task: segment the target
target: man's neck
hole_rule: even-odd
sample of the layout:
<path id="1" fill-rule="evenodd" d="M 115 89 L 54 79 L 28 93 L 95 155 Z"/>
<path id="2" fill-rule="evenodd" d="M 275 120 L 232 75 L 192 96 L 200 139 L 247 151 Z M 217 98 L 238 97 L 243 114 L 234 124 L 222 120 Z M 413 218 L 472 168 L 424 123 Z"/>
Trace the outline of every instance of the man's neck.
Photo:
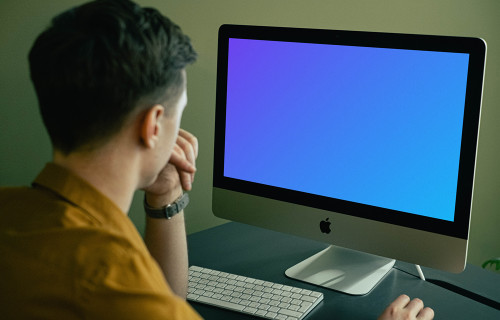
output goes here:
<path id="1" fill-rule="evenodd" d="M 53 162 L 66 168 L 85 180 L 110 199 L 125 213 L 127 214 L 131 204 L 134 193 L 138 185 L 137 176 L 134 174 L 138 171 L 136 167 L 137 164 L 133 156 L 126 155 L 120 148 L 109 148 L 104 147 L 94 151 L 81 153 L 77 152 L 66 155 L 56 151 L 54 154 Z"/>

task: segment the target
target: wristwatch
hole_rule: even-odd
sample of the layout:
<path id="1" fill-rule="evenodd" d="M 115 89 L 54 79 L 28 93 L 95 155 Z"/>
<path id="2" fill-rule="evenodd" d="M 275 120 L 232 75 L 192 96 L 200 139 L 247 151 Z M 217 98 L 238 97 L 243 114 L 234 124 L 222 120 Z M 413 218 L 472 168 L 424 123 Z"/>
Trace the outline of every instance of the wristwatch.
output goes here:
<path id="1" fill-rule="evenodd" d="M 180 212 L 185 208 L 186 208 L 189 202 L 189 198 L 188 193 L 183 193 L 179 198 L 172 203 L 160 208 L 156 208 L 150 207 L 147 203 L 145 194 L 144 199 L 144 203 L 143 201 L 145 211 L 148 216 L 152 218 L 162 219 L 170 219 L 174 216 Z"/>

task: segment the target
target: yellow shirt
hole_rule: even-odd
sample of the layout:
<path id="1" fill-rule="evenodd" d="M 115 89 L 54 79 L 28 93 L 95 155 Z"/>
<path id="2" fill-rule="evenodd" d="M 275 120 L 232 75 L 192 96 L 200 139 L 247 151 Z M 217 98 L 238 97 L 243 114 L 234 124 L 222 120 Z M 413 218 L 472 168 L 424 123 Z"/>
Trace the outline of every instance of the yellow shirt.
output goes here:
<path id="1" fill-rule="evenodd" d="M 198 315 L 186 302 L 174 295 L 168 286 L 159 267 L 148 251 L 141 237 L 128 217 L 110 200 L 86 182 L 63 168 L 54 164 L 48 164 L 30 187 L 0 188 L 0 318 L 9 319 L 199 319 Z"/>

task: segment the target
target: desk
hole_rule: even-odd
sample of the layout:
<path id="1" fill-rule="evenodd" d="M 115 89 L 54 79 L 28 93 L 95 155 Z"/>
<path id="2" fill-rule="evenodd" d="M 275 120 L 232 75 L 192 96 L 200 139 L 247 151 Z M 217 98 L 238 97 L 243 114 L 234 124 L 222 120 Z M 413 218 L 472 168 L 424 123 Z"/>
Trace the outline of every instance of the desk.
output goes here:
<path id="1" fill-rule="evenodd" d="M 398 261 L 395 266 L 377 287 L 366 296 L 351 296 L 287 278 L 283 273 L 287 268 L 325 248 L 326 244 L 238 223 L 231 222 L 220 226 L 189 235 L 188 242 L 190 264 L 260 279 L 323 292 L 324 300 L 307 316 L 305 320 L 322 319 L 376 319 L 389 303 L 403 292 L 411 297 L 418 297 L 435 310 L 437 319 L 500 319 L 500 311 L 496 309 L 426 281 L 421 281 L 418 277 L 415 266 Z M 456 275 L 422 267 L 425 277 L 447 281 L 486 297 L 496 302 L 500 302 L 500 275 L 474 266 L 468 266 L 463 273 Z M 206 319 L 257 319 L 254 317 L 192 302 L 195 309 Z"/>

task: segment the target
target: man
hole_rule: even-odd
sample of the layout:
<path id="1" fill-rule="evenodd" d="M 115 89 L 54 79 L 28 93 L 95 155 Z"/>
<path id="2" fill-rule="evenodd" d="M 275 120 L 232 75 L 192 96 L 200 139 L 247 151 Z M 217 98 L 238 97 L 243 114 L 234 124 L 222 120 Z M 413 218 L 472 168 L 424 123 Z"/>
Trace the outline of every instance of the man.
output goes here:
<path id="1" fill-rule="evenodd" d="M 196 55 L 188 39 L 175 24 L 154 9 L 142 8 L 128 0 L 98 0 L 64 12 L 53 19 L 51 26 L 38 37 L 29 54 L 31 75 L 38 98 L 42 117 L 53 146 L 53 159 L 41 172 L 30 187 L 0 188 L 0 270 L 2 277 L 0 288 L 2 315 L 8 319 L 27 318 L 58 319 L 86 318 L 91 319 L 194 319 L 200 318 L 185 301 L 187 282 L 187 251 L 183 209 L 187 202 L 184 191 L 189 191 L 194 178 L 198 144 L 195 136 L 180 128 L 181 115 L 187 103 L 185 66 L 195 61 Z M 380 319 L 395 319 L 406 314 L 431 319 L 434 313 L 420 302 L 401 295 L 386 311 Z M 134 192 L 139 189 L 145 190 L 146 228 L 144 242 L 127 216 Z M 168 206 L 171 219 L 148 217 Z"/>
<path id="2" fill-rule="evenodd" d="M 189 319 L 199 317 L 180 297 L 186 296 L 187 263 L 186 240 L 182 210 L 169 220 L 148 218 L 145 239 L 148 249 L 126 215 L 136 189 L 145 189 L 147 205 L 158 208 L 178 201 L 184 190 L 189 190 L 195 170 L 198 141 L 189 133 L 179 129 L 182 112 L 187 103 L 185 66 L 194 61 L 196 56 L 189 40 L 178 27 L 155 10 L 141 8 L 129 1 L 97 1 L 68 11 L 56 17 L 49 28 L 38 37 L 29 55 L 31 75 L 39 101 L 41 114 L 54 148 L 52 163 L 48 164 L 35 180 L 31 188 L 4 188 L 0 194 L 0 232 L 2 317 L 7 319 L 26 318 L 69 319 L 73 318 L 112 319 L 164 318 Z"/>

